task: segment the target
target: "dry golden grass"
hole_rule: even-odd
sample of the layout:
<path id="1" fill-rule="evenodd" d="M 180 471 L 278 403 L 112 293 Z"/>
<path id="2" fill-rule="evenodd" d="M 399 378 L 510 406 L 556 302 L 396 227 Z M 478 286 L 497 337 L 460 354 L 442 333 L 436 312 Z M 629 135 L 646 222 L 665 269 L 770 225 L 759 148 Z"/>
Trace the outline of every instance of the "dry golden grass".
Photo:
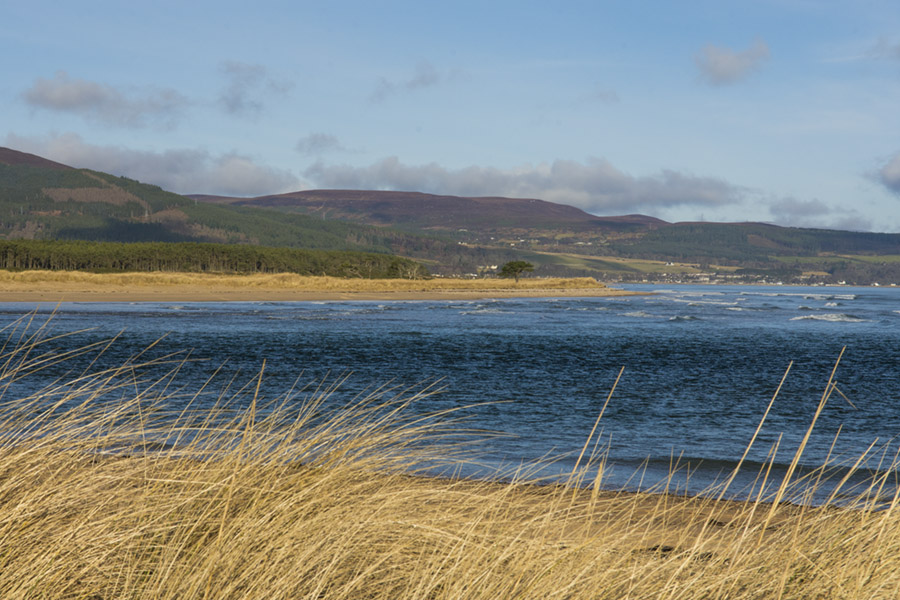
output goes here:
<path id="1" fill-rule="evenodd" d="M 320 299 L 350 298 L 369 299 L 424 299 L 564 295 L 597 296 L 620 295 L 628 293 L 610 288 L 592 278 L 524 278 L 517 283 L 510 279 L 479 279 L 475 280 L 442 278 L 425 280 L 389 279 L 359 279 L 296 275 L 287 273 L 242 275 L 187 273 L 129 273 L 107 274 L 61 271 L 30 271 L 18 272 L 0 271 L 0 301 L 110 300 L 173 299 L 177 300 Z"/>
<path id="2" fill-rule="evenodd" d="M 260 398 L 256 379 L 210 409 L 170 414 L 165 408 L 172 385 L 168 376 L 155 383 L 140 381 L 142 365 L 130 364 L 61 382 L 23 397 L 9 396 L 18 379 L 62 357 L 44 351 L 46 336 L 23 321 L 11 326 L 0 359 L 0 393 L 0 598 L 241 598 L 501 599 L 520 598 L 896 598 L 900 592 L 900 530 L 896 495 L 878 506 L 864 498 L 853 510 L 613 492 L 571 485 L 534 486 L 523 473 L 504 483 L 414 477 L 418 467 L 445 456 L 457 424 L 449 413 L 424 419 L 406 408 L 420 395 L 380 390 L 342 410 L 327 411 L 328 389 L 300 392 L 293 400 Z M 603 463 L 589 455 L 570 483 L 589 483 Z"/>
<path id="3" fill-rule="evenodd" d="M 606 286 L 592 278 L 524 278 L 517 283 L 511 279 L 466 279 L 440 278 L 425 280 L 341 278 L 317 276 L 304 276 L 290 273 L 241 275 L 193 273 L 129 273 L 101 274 L 77 271 L 33 271 L 13 272 L 0 270 L 0 283 L 85 283 L 95 285 L 134 286 L 145 286 L 149 287 L 187 285 L 274 288 L 307 291 L 432 291 L 454 290 L 467 291 L 492 290 L 538 290 L 574 288 L 579 289 L 602 289 Z"/>

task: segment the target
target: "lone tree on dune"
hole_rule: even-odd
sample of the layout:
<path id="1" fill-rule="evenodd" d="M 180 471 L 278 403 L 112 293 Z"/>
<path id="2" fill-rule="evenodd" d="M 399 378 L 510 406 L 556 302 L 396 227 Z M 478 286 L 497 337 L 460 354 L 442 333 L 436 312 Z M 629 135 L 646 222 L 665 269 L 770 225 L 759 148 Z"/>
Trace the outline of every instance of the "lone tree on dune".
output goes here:
<path id="1" fill-rule="evenodd" d="M 534 270 L 534 266 L 530 263 L 525 261 L 512 261 L 503 265 L 498 276 L 506 278 L 513 277 L 517 283 L 521 274 L 525 272 L 531 272 Z"/>

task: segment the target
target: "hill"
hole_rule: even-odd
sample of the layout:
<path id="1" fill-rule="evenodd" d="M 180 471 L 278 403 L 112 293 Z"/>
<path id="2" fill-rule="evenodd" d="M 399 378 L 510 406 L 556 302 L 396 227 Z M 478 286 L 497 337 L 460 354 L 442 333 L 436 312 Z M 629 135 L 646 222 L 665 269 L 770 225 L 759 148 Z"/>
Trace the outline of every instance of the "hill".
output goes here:
<path id="1" fill-rule="evenodd" d="M 0 239 L 79 240 L 118 242 L 200 242 L 310 249 L 373 252 L 415 258 L 437 274 L 489 273 L 495 266 L 511 260 L 526 260 L 536 265 L 536 275 L 594 276 L 613 281 L 698 281 L 900 283 L 900 235 L 782 227 L 758 223 L 670 223 L 643 215 L 600 217 L 573 207 L 541 200 L 492 197 L 461 197 L 410 192 L 351 190 L 309 190 L 247 199 L 206 195 L 182 196 L 133 180 L 87 169 L 76 169 L 35 156 L 0 147 Z"/>
<path id="2" fill-rule="evenodd" d="M 200 242 L 256 245 L 325 250 L 347 250 L 392 253 L 396 247 L 432 244 L 432 240 L 421 241 L 414 237 L 377 228 L 298 214 L 285 215 L 274 211 L 245 206 L 204 203 L 126 178 L 86 169 L 76 169 L 35 156 L 0 147 L 0 239 L 57 239 L 126 242 Z"/>
<path id="3" fill-rule="evenodd" d="M 428 234 L 440 234 L 470 248 L 477 248 L 495 264 L 516 257 L 535 263 L 542 273 L 574 275 L 591 274 L 619 280 L 708 281 L 779 281 L 800 283 L 835 282 L 871 283 L 877 281 L 900 282 L 900 234 L 889 234 L 781 227 L 762 223 L 670 223 L 643 215 L 604 217 L 592 215 L 574 207 L 539 200 L 490 197 L 460 197 L 409 192 L 350 190 L 310 190 L 251 198 L 191 196 L 199 201 L 224 205 L 264 208 L 288 214 L 301 214 Z"/>
<path id="4" fill-rule="evenodd" d="M 0 147 L 0 164 L 12 166 L 27 166 L 51 169 L 65 170 L 72 169 L 72 167 L 35 155 L 18 151 L 3 147 Z"/>
<path id="5" fill-rule="evenodd" d="M 569 229 L 575 231 L 589 231 L 606 229 L 616 231 L 649 229 L 665 225 L 664 221 L 642 215 L 630 215 L 619 217 L 601 217 L 587 213 L 578 208 L 537 199 L 522 199 L 499 197 L 464 197 L 410 192 L 355 190 L 307 190 L 285 194 L 246 198 L 229 198 L 209 196 L 195 196 L 204 201 L 275 209 L 379 225 L 421 229 L 454 231 L 468 229 L 486 232 L 498 232 L 516 230 L 536 230 Z"/>
<path id="6" fill-rule="evenodd" d="M 333 252 L 338 265 L 318 270 L 332 273 L 366 271 L 367 266 L 358 268 L 353 265 L 383 264 L 380 258 L 348 257 L 348 252 L 395 255 L 393 248 L 412 237 L 393 234 L 374 227 L 318 219 L 299 214 L 287 215 L 250 207 L 209 205 L 133 180 L 87 169 L 78 169 L 7 148 L 0 148 L 0 240 L 72 241 L 146 243 L 194 243 L 193 252 L 207 247 L 198 244 L 246 245 Z M 41 248 L 58 257 L 60 247 L 16 245 L 17 253 L 28 252 L 26 262 L 34 260 L 34 248 Z M 84 265 L 85 247 L 68 245 L 64 249 L 69 254 L 77 248 L 77 262 Z M 114 245 L 94 248 L 97 253 L 108 253 Z M 331 264 L 331 258 L 317 257 L 319 264 Z M 262 265 L 278 262 L 269 258 L 258 262 Z M 93 268 L 108 269 L 100 260 Z M 350 267 L 341 271 L 341 265 L 349 261 Z M 114 252 L 129 254 L 121 247 Z M 154 255 L 163 251 L 152 247 Z"/>

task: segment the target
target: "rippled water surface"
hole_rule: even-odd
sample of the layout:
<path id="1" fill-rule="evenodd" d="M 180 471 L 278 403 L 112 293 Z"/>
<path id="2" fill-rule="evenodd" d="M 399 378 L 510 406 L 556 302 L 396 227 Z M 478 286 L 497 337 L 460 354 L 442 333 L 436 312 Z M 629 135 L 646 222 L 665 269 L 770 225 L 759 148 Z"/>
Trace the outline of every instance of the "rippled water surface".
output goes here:
<path id="1" fill-rule="evenodd" d="M 487 301 L 208 303 L 71 303 L 60 306 L 52 322 L 53 331 L 91 330 L 57 342 L 61 349 L 122 334 L 102 359 L 111 367 L 165 336 L 153 352 L 160 354 L 186 349 L 203 362 L 186 364 L 181 380 L 200 382 L 224 364 L 220 378 L 250 379 L 266 360 L 265 394 L 274 398 L 294 385 L 351 374 L 333 400 L 344 403 L 365 388 L 390 382 L 404 387 L 438 381 L 446 390 L 418 404 L 420 411 L 488 403 L 465 411 L 473 426 L 510 435 L 488 440 L 478 448 L 484 468 L 534 461 L 549 453 L 570 454 L 580 450 L 621 367 L 625 370 L 601 423 L 601 446 L 607 447 L 612 468 L 608 485 L 636 487 L 639 468 L 645 484 L 660 481 L 676 457 L 686 467 L 672 485 L 698 492 L 739 459 L 789 363 L 794 364 L 750 458 L 750 468 L 765 463 L 769 450 L 780 440 L 774 468 L 783 469 L 806 430 L 841 349 L 847 347 L 836 373 L 838 391 L 826 408 L 804 460 L 815 466 L 825 461 L 839 428 L 841 433 L 831 452 L 834 462 L 858 456 L 875 440 L 896 450 L 900 422 L 900 288 L 817 288 L 726 286 L 681 286 L 669 288 L 630 286 L 654 294 L 620 298 L 497 300 Z M 0 303 L 0 316 L 7 324 L 35 306 Z M 570 468 L 575 458 L 569 455 L 548 470 Z M 47 378 L 61 375 L 62 366 L 44 373 Z"/>

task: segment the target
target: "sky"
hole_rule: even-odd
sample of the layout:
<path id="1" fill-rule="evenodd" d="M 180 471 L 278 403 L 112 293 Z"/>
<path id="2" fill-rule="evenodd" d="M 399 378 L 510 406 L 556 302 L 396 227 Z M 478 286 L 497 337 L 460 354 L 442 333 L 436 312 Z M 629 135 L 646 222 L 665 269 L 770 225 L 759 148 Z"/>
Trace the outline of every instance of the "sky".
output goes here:
<path id="1" fill-rule="evenodd" d="M 769 0 L 529 2 L 332 1 L 171 2 L 0 0 L 0 144 L 67 164 L 133 178 L 174 192 L 254 196 L 317 188 L 401 190 L 454 195 L 536 198 L 573 205 L 597 215 L 647 214 L 669 221 L 755 221 L 796 226 L 900 233 L 900 4 L 895 0 Z"/>

